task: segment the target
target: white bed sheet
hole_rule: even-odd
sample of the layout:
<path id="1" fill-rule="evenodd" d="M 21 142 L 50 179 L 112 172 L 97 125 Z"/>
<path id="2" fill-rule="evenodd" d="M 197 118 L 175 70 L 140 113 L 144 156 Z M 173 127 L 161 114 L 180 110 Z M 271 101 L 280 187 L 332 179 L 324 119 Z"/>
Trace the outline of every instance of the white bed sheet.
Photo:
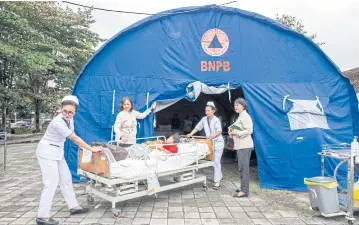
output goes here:
<path id="1" fill-rule="evenodd" d="M 209 151 L 208 145 L 204 143 L 197 142 L 195 143 L 183 143 L 177 144 L 178 148 L 178 153 L 173 155 L 164 152 L 153 150 L 149 155 L 149 159 L 145 160 L 136 160 L 128 159 L 116 162 L 110 164 L 111 172 L 111 178 L 115 178 L 130 179 L 137 177 L 135 176 L 147 175 L 154 171 L 155 172 L 164 172 L 183 168 L 190 165 L 194 164 L 198 160 L 205 158 Z"/>

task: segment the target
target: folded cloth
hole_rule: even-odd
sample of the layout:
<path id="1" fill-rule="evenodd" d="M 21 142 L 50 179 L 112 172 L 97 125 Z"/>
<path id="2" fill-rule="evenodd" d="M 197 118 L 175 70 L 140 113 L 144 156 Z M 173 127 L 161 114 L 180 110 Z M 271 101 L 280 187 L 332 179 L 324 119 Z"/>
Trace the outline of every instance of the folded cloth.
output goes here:
<path id="1" fill-rule="evenodd" d="M 128 154 L 128 158 L 134 160 L 144 160 L 148 159 L 148 156 L 151 151 L 152 151 L 147 145 L 143 144 L 135 144 L 128 148 L 127 147 Z"/>

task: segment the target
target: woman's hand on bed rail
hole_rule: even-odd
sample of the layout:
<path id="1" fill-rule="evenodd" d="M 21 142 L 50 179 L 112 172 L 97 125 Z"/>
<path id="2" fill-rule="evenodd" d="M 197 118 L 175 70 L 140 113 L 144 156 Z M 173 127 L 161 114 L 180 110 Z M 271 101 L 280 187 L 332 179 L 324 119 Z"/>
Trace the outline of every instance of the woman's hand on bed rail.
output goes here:
<path id="1" fill-rule="evenodd" d="M 98 147 L 93 147 L 89 145 L 85 142 L 78 136 L 74 133 L 67 137 L 80 147 L 80 148 L 84 148 L 93 152 L 99 152 L 103 151 L 103 150 L 102 146 Z"/>

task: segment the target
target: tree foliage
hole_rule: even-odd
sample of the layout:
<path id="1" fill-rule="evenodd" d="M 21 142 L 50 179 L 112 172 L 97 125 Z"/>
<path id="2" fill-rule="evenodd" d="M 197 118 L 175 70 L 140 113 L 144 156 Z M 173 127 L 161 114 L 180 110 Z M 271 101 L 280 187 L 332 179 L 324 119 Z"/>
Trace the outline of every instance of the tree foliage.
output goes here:
<path id="1" fill-rule="evenodd" d="M 94 33 L 89 29 L 91 24 L 95 22 L 91 15 L 91 9 L 79 10 L 75 11 L 67 7 L 64 7 L 57 2 L 0 2 L 0 89 L 0 98 L 2 102 L 3 112 L 8 108 L 25 98 L 31 100 L 33 109 L 36 115 L 35 119 L 37 131 L 39 128 L 39 117 L 40 113 L 55 104 L 58 97 L 70 91 L 75 79 L 81 68 L 91 55 L 92 55 L 97 44 L 102 41 L 98 34 Z"/>
<path id="2" fill-rule="evenodd" d="M 316 41 L 317 36 L 316 32 L 315 34 L 309 34 L 307 33 L 309 32 L 305 31 L 305 27 L 302 21 L 302 20 L 296 18 L 296 17 L 284 14 L 280 15 L 277 14 L 275 18 L 278 22 L 302 34 L 306 37 L 311 40 L 319 46 L 323 45 L 326 43 Z"/>

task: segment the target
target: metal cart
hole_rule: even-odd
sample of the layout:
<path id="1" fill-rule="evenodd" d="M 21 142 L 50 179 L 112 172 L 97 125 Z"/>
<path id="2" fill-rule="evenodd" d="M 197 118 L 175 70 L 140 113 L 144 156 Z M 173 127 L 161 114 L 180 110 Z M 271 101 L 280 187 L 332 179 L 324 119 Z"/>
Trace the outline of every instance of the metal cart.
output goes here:
<path id="1" fill-rule="evenodd" d="M 6 160 L 7 152 L 7 133 L 5 132 L 0 132 L 0 169 L 1 167 L 0 172 L 5 172 L 6 170 L 6 166 L 7 158 Z"/>
<path id="2" fill-rule="evenodd" d="M 359 211 L 359 202 L 353 198 L 354 182 L 354 165 L 355 161 L 356 153 L 351 151 L 351 147 L 350 144 L 343 143 L 343 144 L 322 145 L 322 152 L 318 153 L 321 157 L 321 175 L 324 176 L 324 167 L 325 157 L 336 159 L 341 161 L 340 162 L 335 169 L 333 177 L 336 179 L 336 177 L 338 170 L 342 165 L 346 163 L 348 164 L 347 181 L 347 190 L 339 186 L 340 191 L 338 194 L 339 199 L 339 203 L 343 211 L 336 213 L 331 214 L 327 214 L 321 213 L 324 217 L 333 217 L 337 216 L 344 215 L 347 220 L 349 224 L 353 224 L 355 219 L 354 216 L 354 211 Z"/>

